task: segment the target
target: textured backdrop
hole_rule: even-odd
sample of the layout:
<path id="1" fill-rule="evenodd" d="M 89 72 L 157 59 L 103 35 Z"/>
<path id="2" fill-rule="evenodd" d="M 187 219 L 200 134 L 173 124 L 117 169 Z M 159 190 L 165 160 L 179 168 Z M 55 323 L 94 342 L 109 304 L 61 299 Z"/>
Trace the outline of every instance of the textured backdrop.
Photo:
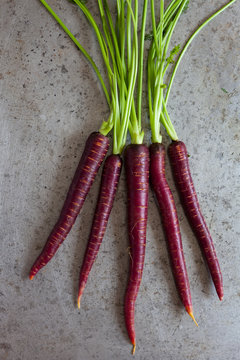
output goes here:
<path id="1" fill-rule="evenodd" d="M 123 317 L 123 298 L 127 279 L 129 258 L 126 225 L 126 198 L 123 174 L 105 238 L 87 284 L 80 312 L 76 307 L 76 301 L 79 269 L 87 241 L 98 188 L 99 175 L 90 193 L 73 229 L 53 260 L 30 282 L 27 276 L 33 261 L 38 254 L 57 218 L 88 134 L 99 127 L 108 114 L 108 108 L 94 72 L 38 0 L 9 0 L 1 3 L 0 18 L 0 175 L 1 202 L 0 253 L 0 359 L 19 360 L 109 360 L 131 359 L 131 346 L 127 337 Z M 136 327 L 137 339 L 136 360 L 216 360 L 238 360 L 240 351 L 240 240 L 239 214 L 240 210 L 239 166 L 240 60 L 240 4 L 238 0 L 233 6 L 210 23 L 193 42 L 179 68 L 169 102 L 169 111 L 180 138 L 187 143 L 190 156 L 190 164 L 201 206 L 212 234 L 223 273 L 225 294 L 223 302 L 219 302 L 195 239 L 187 223 L 174 190 L 174 196 L 177 203 L 195 314 L 199 327 L 195 326 L 180 304 L 170 270 L 164 237 L 157 208 L 152 195 L 150 196 L 146 259 L 142 283 L 136 305 Z M 99 51 L 94 35 L 81 13 L 71 4 L 64 0 L 48 0 L 101 66 Z M 182 16 L 172 44 L 183 43 L 200 22 L 225 2 L 196 0 L 191 2 L 187 13 Z M 144 127 L 147 134 L 146 141 L 150 140 L 147 118 L 147 100 L 143 104 L 145 112 Z M 93 0 L 89 0 L 89 7 L 97 15 L 97 6 Z M 173 183 L 168 167 L 167 176 L 172 187 Z M 165 135 L 164 142 L 169 143 Z"/>

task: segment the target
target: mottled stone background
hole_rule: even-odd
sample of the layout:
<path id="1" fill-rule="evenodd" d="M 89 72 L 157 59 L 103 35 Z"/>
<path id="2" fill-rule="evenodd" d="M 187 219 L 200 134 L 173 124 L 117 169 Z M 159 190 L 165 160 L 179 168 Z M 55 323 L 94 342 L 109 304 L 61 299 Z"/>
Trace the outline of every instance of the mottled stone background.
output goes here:
<path id="1" fill-rule="evenodd" d="M 105 238 L 90 277 L 82 302 L 81 312 L 76 309 L 78 274 L 89 232 L 98 187 L 99 175 L 87 199 L 82 212 L 70 234 L 51 263 L 30 283 L 27 276 L 30 266 L 42 247 L 58 215 L 88 134 L 99 127 L 108 114 L 108 107 L 94 72 L 69 39 L 45 10 L 38 0 L 1 0 L 0 13 L 0 162 L 1 199 L 0 262 L 0 360 L 90 360 L 132 359 L 123 318 L 123 299 L 128 271 L 128 242 L 126 228 L 126 198 L 123 174 Z M 180 138 L 187 142 L 191 167 L 201 206 L 215 242 L 224 278 L 225 296 L 223 302 L 219 302 L 194 237 L 187 223 L 175 191 L 174 195 L 177 203 L 196 319 L 200 322 L 198 329 L 185 312 L 178 299 L 170 269 L 158 212 L 152 195 L 150 196 L 145 269 L 136 307 L 137 349 L 135 359 L 147 360 L 238 360 L 240 351 L 240 229 L 239 225 L 240 201 L 239 175 L 240 49 L 240 4 L 238 0 L 234 5 L 208 25 L 194 41 L 178 71 L 169 103 L 169 111 Z M 94 35 L 81 13 L 71 4 L 64 0 L 48 0 L 101 66 L 99 51 Z M 187 13 L 182 16 L 172 44 L 183 43 L 199 23 L 226 1 L 191 1 Z M 144 99 L 144 127 L 147 134 L 146 141 L 150 140 L 147 118 L 147 101 Z M 89 0 L 89 8 L 97 15 L 96 1 Z M 172 186 L 172 177 L 167 167 L 167 176 Z M 164 142 L 169 143 L 165 135 Z"/>

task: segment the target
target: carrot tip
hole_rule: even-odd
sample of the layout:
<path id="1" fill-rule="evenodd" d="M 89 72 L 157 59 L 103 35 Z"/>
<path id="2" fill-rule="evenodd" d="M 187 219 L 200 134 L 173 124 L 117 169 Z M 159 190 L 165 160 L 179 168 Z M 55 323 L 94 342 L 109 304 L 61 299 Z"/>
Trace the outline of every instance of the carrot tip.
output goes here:
<path id="1" fill-rule="evenodd" d="M 80 308 L 81 295 L 79 297 L 78 295 L 77 305 L 79 310 Z"/>
<path id="2" fill-rule="evenodd" d="M 133 344 L 132 353 L 133 356 L 135 354 L 136 346 L 137 345 Z"/>
<path id="3" fill-rule="evenodd" d="M 198 327 L 198 323 L 196 321 L 192 311 L 188 312 L 188 313 L 193 320 L 197 327 Z"/>
<path id="4" fill-rule="evenodd" d="M 32 280 L 33 280 L 34 276 L 35 275 L 29 275 L 29 279 Z"/>

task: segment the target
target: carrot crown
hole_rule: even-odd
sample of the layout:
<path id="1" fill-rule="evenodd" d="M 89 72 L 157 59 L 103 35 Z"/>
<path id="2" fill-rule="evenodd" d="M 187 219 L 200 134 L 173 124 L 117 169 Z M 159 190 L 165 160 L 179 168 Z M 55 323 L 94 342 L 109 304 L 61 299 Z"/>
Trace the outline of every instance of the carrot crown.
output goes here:
<path id="1" fill-rule="evenodd" d="M 98 0 L 98 5 L 102 26 L 101 30 L 84 2 L 80 0 L 72 0 L 71 2 L 76 4 L 84 14 L 94 31 L 99 45 L 107 74 L 108 84 L 105 83 L 99 69 L 93 59 L 45 0 L 40 0 L 45 7 L 69 36 L 90 63 L 95 71 L 103 89 L 110 111 L 109 119 L 103 122 L 99 130 L 103 135 L 107 135 L 113 128 L 113 153 L 117 154 L 121 153 L 125 145 L 128 128 L 130 126 L 132 139 L 136 142 L 142 141 L 143 133 L 141 129 L 141 93 L 138 97 L 138 110 L 139 121 L 137 121 L 132 107 L 134 94 L 134 90 L 137 78 L 138 64 L 138 41 L 137 34 L 138 12 L 138 0 L 135 0 L 133 9 L 132 4 L 132 0 L 117 0 L 117 17 L 115 26 L 109 7 L 107 0 Z M 144 22 L 144 30 L 146 20 L 147 0 L 144 0 L 144 7 L 143 14 Z M 141 75 L 138 80 L 140 90 L 142 85 L 141 79 L 142 75 L 142 67 L 141 70 Z M 143 48 L 144 34 L 143 29 L 142 34 L 141 43 Z M 143 58 L 142 51 L 140 56 L 141 62 Z M 131 125 L 130 122 L 130 113 L 134 114 L 131 118 Z"/>
<path id="2" fill-rule="evenodd" d="M 131 142 L 135 144 L 142 144 L 144 133 L 141 127 L 141 114 L 142 92 L 144 42 L 148 0 L 144 0 L 143 6 L 140 39 L 140 46 L 138 43 L 138 0 L 133 1 L 131 0 L 117 0 L 117 8 L 116 29 L 114 32 L 114 27 L 108 6 L 107 0 L 104 0 L 104 6 L 100 10 L 103 21 L 104 19 L 104 10 L 105 10 L 109 27 L 105 32 L 106 39 L 110 32 L 113 42 L 107 45 L 112 49 L 113 61 L 116 65 L 115 69 L 118 75 L 117 80 L 116 95 L 118 92 L 118 112 L 119 116 L 116 119 L 113 132 L 114 136 L 114 144 L 113 153 L 120 153 L 124 147 L 126 142 L 127 132 L 129 130 L 131 138 Z M 137 108 L 135 107 L 134 96 L 134 91 L 137 84 Z"/>

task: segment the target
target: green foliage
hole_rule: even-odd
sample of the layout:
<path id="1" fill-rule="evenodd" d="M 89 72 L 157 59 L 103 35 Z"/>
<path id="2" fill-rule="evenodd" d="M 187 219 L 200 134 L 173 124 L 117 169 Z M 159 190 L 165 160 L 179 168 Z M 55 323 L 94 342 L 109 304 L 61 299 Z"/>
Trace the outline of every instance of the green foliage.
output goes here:
<path id="1" fill-rule="evenodd" d="M 180 49 L 180 44 L 176 45 L 171 51 L 169 56 L 166 60 L 167 64 L 171 64 L 175 62 L 174 59 L 175 56 L 179 53 Z"/>
<path id="2" fill-rule="evenodd" d="M 82 5 L 86 5 L 88 2 L 88 0 L 79 0 Z M 77 4 L 75 0 L 67 0 L 68 2 L 72 4 L 77 6 Z"/>

